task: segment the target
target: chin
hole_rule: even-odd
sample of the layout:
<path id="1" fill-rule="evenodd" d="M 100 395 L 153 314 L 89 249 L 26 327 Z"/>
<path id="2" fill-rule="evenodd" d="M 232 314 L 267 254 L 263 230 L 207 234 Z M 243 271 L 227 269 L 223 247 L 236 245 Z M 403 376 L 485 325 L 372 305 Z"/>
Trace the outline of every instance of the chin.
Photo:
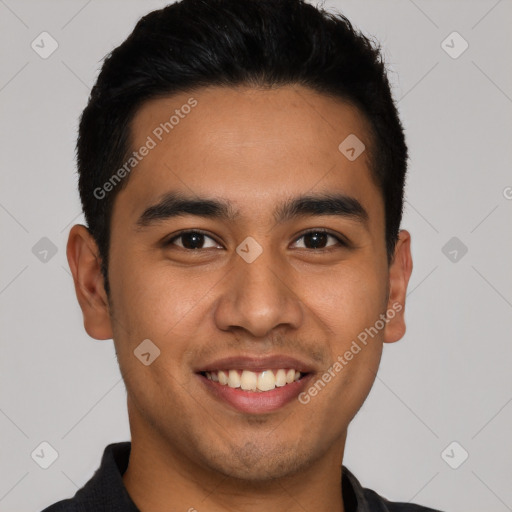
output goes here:
<path id="1" fill-rule="evenodd" d="M 299 452 L 296 447 L 291 448 L 268 446 L 263 449 L 256 444 L 248 441 L 242 448 L 232 448 L 231 453 L 219 456 L 213 461 L 207 463 L 211 468 L 218 472 L 235 479 L 252 484 L 259 483 L 263 484 L 270 481 L 286 477 L 298 472 L 311 464 L 315 457 L 307 455 L 303 450 Z"/>

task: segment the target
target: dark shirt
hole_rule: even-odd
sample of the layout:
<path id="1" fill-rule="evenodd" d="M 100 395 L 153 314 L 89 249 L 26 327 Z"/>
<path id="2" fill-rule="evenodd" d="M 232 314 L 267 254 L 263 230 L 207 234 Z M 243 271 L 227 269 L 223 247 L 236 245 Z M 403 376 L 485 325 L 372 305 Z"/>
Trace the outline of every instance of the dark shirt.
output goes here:
<path id="1" fill-rule="evenodd" d="M 100 467 L 84 487 L 78 490 L 73 498 L 68 499 L 55 503 L 41 512 L 140 512 L 130 497 L 124 485 L 122 475 L 127 469 L 131 447 L 131 442 L 112 443 L 105 448 Z M 355 477 L 348 469 L 342 466 L 342 492 L 346 512 L 440 512 L 433 509 L 407 503 L 391 502 L 381 497 L 372 490 L 363 488 Z"/>

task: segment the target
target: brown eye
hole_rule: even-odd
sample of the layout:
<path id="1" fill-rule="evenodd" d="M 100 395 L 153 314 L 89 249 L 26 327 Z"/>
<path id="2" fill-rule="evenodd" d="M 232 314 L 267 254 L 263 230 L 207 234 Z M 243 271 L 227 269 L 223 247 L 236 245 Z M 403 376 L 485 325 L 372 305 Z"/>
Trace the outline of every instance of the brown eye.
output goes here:
<path id="1" fill-rule="evenodd" d="M 296 245 L 299 240 L 303 239 L 303 245 L 298 248 L 315 249 L 322 249 L 333 246 L 338 245 L 344 246 L 347 244 L 336 236 L 326 231 L 322 230 L 312 230 L 305 233 L 295 241 Z M 330 243 L 328 242 L 334 240 L 335 243 Z"/>
<path id="2" fill-rule="evenodd" d="M 204 248 L 218 247 L 217 242 L 207 235 L 201 232 L 197 231 L 187 231 L 183 232 L 169 240 L 165 245 L 176 245 L 184 249 L 191 250 L 206 249 Z M 209 241 L 209 246 L 204 244 Z M 180 244 L 175 242 L 181 240 Z"/>

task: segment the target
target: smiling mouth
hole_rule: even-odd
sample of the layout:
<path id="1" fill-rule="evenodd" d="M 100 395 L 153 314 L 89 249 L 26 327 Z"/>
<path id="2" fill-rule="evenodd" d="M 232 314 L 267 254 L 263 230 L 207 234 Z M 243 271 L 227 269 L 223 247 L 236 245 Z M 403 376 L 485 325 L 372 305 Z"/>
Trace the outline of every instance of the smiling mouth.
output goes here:
<path id="1" fill-rule="evenodd" d="M 228 370 L 208 371 L 199 372 L 209 380 L 223 386 L 233 389 L 239 389 L 250 392 L 262 393 L 285 387 L 304 378 L 309 374 L 293 369 L 285 368 L 279 369 L 270 369 L 259 372 L 254 372 L 250 370 L 232 369 Z"/>

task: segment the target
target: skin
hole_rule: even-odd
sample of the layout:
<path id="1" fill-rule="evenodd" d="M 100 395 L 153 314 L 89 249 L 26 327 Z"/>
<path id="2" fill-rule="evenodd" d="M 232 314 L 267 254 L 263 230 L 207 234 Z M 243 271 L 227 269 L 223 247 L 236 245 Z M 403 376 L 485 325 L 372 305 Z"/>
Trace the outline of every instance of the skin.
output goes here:
<path id="1" fill-rule="evenodd" d="M 114 201 L 109 264 L 110 297 L 106 296 L 100 271 L 98 248 L 85 227 L 75 224 L 70 233 L 67 252 L 86 331 L 95 339 L 113 339 L 127 390 L 133 452 L 122 480 L 140 511 L 199 510 L 218 511 L 233 510 L 344 511 L 340 488 L 341 468 L 348 425 L 365 400 L 375 379 L 384 343 L 396 342 L 405 334 L 405 298 L 412 267 L 409 232 L 401 229 L 392 264 L 387 266 L 383 199 L 370 173 L 367 151 L 351 163 L 337 147 L 352 132 L 369 147 L 368 126 L 359 111 L 346 103 L 295 85 L 269 90 L 250 88 L 208 88 L 147 102 L 138 111 L 132 123 L 133 148 L 139 148 L 154 129 L 192 96 L 199 103 L 137 166 Z M 244 414 L 210 397 L 193 370 L 215 359 L 235 355 L 285 354 L 302 358 L 314 367 L 317 380 L 360 334 L 395 304 L 403 308 L 306 406 L 294 400 L 271 414 Z M 138 229 L 137 218 L 166 191 L 229 201 L 238 213 L 237 221 L 184 215 Z M 272 212 L 278 203 L 298 195 L 336 191 L 357 198 L 368 212 L 368 224 L 337 215 L 304 215 L 277 224 Z M 162 243 L 186 228 L 207 231 L 203 250 L 184 249 L 181 238 L 166 246 Z M 150 366 L 143 365 L 132 353 L 142 340 L 150 338 L 162 352 Z M 316 249 L 302 232 L 319 227 L 349 239 L 351 247 L 344 247 L 330 236 Z M 236 253 L 236 247 L 249 235 L 264 249 L 261 255 L 250 265 Z"/>

